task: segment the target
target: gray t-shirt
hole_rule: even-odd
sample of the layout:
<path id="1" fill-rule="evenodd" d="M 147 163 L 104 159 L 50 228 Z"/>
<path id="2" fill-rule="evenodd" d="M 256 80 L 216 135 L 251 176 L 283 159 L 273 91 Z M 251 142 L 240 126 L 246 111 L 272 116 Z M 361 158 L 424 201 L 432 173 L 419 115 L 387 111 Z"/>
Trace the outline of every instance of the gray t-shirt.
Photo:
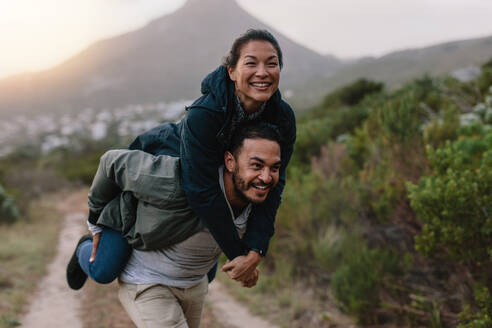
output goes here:
<path id="1" fill-rule="evenodd" d="M 206 275 L 216 262 L 220 256 L 221 250 L 208 230 L 204 229 L 185 240 L 166 249 L 153 251 L 141 251 L 134 249 L 130 258 L 119 278 L 121 282 L 136 284 L 161 284 L 181 288 L 189 288 L 199 283 Z M 230 212 L 233 220 L 240 235 L 245 234 L 248 217 L 251 211 L 252 205 L 250 204 L 246 207 L 238 217 L 234 217 L 233 211 L 226 197 Z M 223 166 L 219 170 L 219 183 L 225 196 L 223 176 Z"/>

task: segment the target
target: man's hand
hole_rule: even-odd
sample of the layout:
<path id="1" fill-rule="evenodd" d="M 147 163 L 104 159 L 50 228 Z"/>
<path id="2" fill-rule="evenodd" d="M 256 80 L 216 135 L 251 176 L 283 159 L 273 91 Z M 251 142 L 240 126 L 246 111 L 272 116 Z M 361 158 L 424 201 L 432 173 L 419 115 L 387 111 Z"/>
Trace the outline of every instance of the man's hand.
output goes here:
<path id="1" fill-rule="evenodd" d="M 245 282 L 241 282 L 241 284 L 243 287 L 250 288 L 255 286 L 258 280 L 259 276 L 259 270 L 257 269 L 255 269 L 252 274 L 250 278 L 248 278 Z"/>
<path id="2" fill-rule="evenodd" d="M 98 233 L 93 236 L 93 247 L 92 252 L 90 257 L 89 262 L 94 262 L 96 255 L 98 247 L 99 242 L 101 237 L 101 233 Z"/>
<path id="3" fill-rule="evenodd" d="M 225 265 L 221 269 L 221 271 L 226 273 L 230 278 L 241 282 L 245 282 L 251 279 L 252 275 L 256 269 L 261 260 L 261 256 L 255 251 L 250 251 L 247 256 L 239 256 L 235 258 L 231 261 L 227 261 Z"/>

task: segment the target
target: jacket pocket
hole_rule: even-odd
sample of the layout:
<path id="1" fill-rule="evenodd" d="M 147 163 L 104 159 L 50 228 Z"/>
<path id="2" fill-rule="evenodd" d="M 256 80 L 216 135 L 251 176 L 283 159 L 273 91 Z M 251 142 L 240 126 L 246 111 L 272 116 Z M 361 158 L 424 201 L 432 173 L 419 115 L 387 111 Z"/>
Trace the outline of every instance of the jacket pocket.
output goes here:
<path id="1" fill-rule="evenodd" d="M 167 206 L 168 203 L 175 198 L 178 188 L 180 188 L 180 171 L 179 158 L 162 155 L 160 156 L 155 156 L 150 160 L 144 161 L 132 166 L 127 166 L 128 174 L 128 179 L 132 182 L 128 184 L 134 185 L 132 192 L 139 201 L 143 201 L 159 208 Z"/>

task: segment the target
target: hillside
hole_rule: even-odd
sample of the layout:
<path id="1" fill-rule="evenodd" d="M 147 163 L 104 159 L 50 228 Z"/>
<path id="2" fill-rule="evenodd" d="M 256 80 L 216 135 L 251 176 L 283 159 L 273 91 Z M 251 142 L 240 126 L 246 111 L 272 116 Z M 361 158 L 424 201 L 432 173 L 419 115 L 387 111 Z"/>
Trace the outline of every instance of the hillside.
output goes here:
<path id="1" fill-rule="evenodd" d="M 391 90 L 385 89 L 381 83 L 363 79 L 344 86 L 325 96 L 323 101 L 298 119 L 296 148 L 288 168 L 288 180 L 276 223 L 275 241 L 265 259 L 272 273 L 264 294 L 282 295 L 294 285 L 301 285 L 292 297 L 297 300 L 304 290 L 312 290 L 310 300 L 318 299 L 321 309 L 306 304 L 303 312 L 298 309 L 305 303 L 293 302 L 283 308 L 283 313 L 290 313 L 291 327 L 306 327 L 302 318 L 324 318 L 323 323 L 330 327 L 331 318 L 323 313 L 329 308 L 324 304 L 334 295 L 343 311 L 352 315 L 362 327 L 452 327 L 467 328 L 492 327 L 492 196 L 492 59 L 482 65 L 475 79 L 463 82 L 449 76 L 438 78 L 423 77 Z M 326 327 L 320 324 L 311 327 Z"/>
<path id="2" fill-rule="evenodd" d="M 285 54 L 285 69 L 282 76 L 281 87 L 290 87 L 311 78 L 329 75 L 340 66 L 341 62 L 333 57 L 325 57 L 295 43 L 277 31 L 253 17 L 231 0 L 188 0 L 184 6 L 173 13 L 154 20 L 141 29 L 95 43 L 87 49 L 53 69 L 37 73 L 16 76 L 0 81 L 0 114 L 10 113 L 48 111 L 67 112 L 89 107 L 97 109 L 106 107 L 110 108 L 132 104 L 150 104 L 196 98 L 200 91 L 200 83 L 204 76 L 220 64 L 222 58 L 228 51 L 233 39 L 250 28 L 267 28 L 275 34 Z"/>
<path id="3" fill-rule="evenodd" d="M 396 88 L 413 79 L 421 77 L 425 74 L 432 76 L 441 76 L 462 68 L 477 67 L 489 59 L 492 54 L 492 36 L 481 38 L 449 42 L 417 49 L 409 49 L 390 53 L 384 56 L 376 58 L 364 58 L 350 65 L 345 66 L 329 77 L 314 79 L 305 85 L 294 88 L 293 104 L 297 109 L 304 110 L 314 105 L 327 93 L 341 86 L 361 78 L 368 78 L 383 82 L 391 88 Z"/>

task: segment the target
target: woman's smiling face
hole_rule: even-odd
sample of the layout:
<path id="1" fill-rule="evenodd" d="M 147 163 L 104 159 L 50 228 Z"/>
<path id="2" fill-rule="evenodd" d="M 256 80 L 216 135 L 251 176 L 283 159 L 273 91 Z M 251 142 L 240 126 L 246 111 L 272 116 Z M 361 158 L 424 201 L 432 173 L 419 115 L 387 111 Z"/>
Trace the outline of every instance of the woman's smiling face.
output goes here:
<path id="1" fill-rule="evenodd" d="M 228 67 L 229 76 L 235 84 L 235 91 L 245 111 L 249 113 L 253 113 L 259 109 L 263 103 L 270 99 L 278 87 L 280 75 L 280 68 L 278 55 L 274 47 L 270 42 L 253 40 L 242 46 L 239 59 L 235 67 Z"/>

